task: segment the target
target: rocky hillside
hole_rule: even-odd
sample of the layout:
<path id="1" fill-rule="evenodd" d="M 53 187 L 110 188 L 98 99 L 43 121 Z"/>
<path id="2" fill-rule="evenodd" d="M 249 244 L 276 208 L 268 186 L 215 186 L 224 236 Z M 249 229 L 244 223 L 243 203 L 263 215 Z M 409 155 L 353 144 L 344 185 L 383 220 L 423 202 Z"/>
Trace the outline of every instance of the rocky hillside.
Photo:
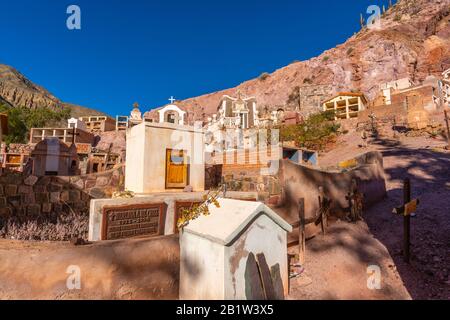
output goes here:
<path id="1" fill-rule="evenodd" d="M 379 84 L 408 76 L 415 82 L 421 82 L 429 75 L 439 75 L 450 66 L 450 0 L 400 0 L 382 15 L 380 30 L 365 28 L 350 38 L 343 44 L 324 52 L 319 56 L 306 61 L 291 64 L 274 72 L 243 83 L 237 87 L 185 100 L 177 103 L 192 113 L 194 119 L 201 119 L 215 113 L 221 96 L 225 94 L 234 95 L 238 88 L 243 94 L 256 97 L 260 108 L 274 109 L 281 107 L 288 109 L 296 107 L 295 99 L 289 98 L 293 93 L 313 97 L 302 106 L 304 112 L 317 110 L 320 100 L 340 90 L 361 90 L 372 100 L 377 93 Z"/>
<path id="2" fill-rule="evenodd" d="M 103 113 L 94 110 L 79 106 L 62 102 L 45 89 L 35 84 L 29 80 L 19 72 L 10 66 L 0 64 L 0 103 L 14 107 L 41 108 L 39 107 L 62 108 L 70 108 L 72 116 L 77 117 L 87 115 L 103 115 Z"/>

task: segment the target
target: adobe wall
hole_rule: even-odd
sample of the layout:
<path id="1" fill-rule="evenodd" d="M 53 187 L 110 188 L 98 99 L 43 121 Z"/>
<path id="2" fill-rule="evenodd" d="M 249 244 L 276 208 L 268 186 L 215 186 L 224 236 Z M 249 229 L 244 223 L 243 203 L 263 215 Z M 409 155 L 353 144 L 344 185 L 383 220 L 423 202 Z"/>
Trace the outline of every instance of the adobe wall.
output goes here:
<path id="1" fill-rule="evenodd" d="M 323 171 L 314 169 L 299 165 L 287 160 L 282 160 L 280 164 L 280 180 L 282 189 L 281 206 L 285 206 L 285 219 L 290 222 L 298 221 L 298 202 L 300 198 L 305 198 L 306 219 L 316 217 L 319 207 L 318 199 L 319 193 L 319 187 L 323 187 L 325 195 L 332 200 L 332 214 L 339 217 L 345 216 L 348 203 L 346 196 L 349 192 L 352 180 L 356 178 L 359 191 L 365 194 L 365 206 L 369 206 L 383 199 L 386 195 L 386 189 L 382 155 L 378 152 L 369 152 L 354 159 L 357 166 L 348 170 L 340 171 Z"/>
<path id="2" fill-rule="evenodd" d="M 179 283 L 179 240 L 177 236 L 169 236 L 150 239 L 138 239 L 97 243 L 84 246 L 75 246 L 65 243 L 27 242 L 0 240 L 0 299 L 46 299 L 50 300 L 97 299 L 111 300 L 116 299 L 178 299 Z M 81 289 L 70 290 L 67 286 L 67 282 L 72 283 L 69 277 L 74 275 L 74 267 L 79 268 Z"/>
<path id="3" fill-rule="evenodd" d="M 383 120 L 391 120 L 395 115 L 397 123 L 403 123 L 407 121 L 407 111 L 406 104 L 402 102 L 397 103 L 389 105 L 377 106 L 370 106 L 365 110 L 360 112 L 358 116 L 358 121 L 365 122 L 370 121 L 370 115 L 373 113 L 378 119 Z"/>

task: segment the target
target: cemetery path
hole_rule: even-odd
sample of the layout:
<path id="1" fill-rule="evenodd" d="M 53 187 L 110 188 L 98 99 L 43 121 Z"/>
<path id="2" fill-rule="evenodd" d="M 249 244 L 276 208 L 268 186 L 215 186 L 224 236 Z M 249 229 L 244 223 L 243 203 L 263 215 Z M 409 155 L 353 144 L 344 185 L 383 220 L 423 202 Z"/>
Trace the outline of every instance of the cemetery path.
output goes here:
<path id="1" fill-rule="evenodd" d="M 450 153 L 435 148 L 445 146 L 444 141 L 420 137 L 397 140 L 379 140 L 369 146 L 368 150 L 380 150 L 383 154 L 388 196 L 385 200 L 370 208 L 364 214 L 365 221 L 352 224 L 338 221 L 330 226 L 327 235 L 320 235 L 307 242 L 307 254 L 304 275 L 292 283 L 291 299 L 298 299 L 450 299 Z M 392 214 L 392 209 L 402 204 L 403 192 L 403 181 L 407 176 L 411 179 L 413 198 L 420 198 L 421 202 L 416 217 L 411 219 L 411 264 L 406 264 L 403 260 L 402 252 L 403 236 L 403 217 Z M 357 145 L 357 140 L 352 144 L 348 144 L 325 155 L 321 165 L 347 159 L 363 152 Z M 381 269 L 381 290 L 368 290 L 367 285 L 367 269 L 368 265 L 378 265 Z"/>
<path id="2" fill-rule="evenodd" d="M 330 225 L 326 235 L 320 235 L 307 242 L 305 272 L 298 278 L 292 281 L 290 299 L 315 300 L 329 299 L 334 300 L 361 300 L 410 299 L 410 296 L 404 286 L 387 249 L 369 232 L 367 225 L 363 222 L 353 224 L 339 221 Z M 373 265 L 379 266 L 381 271 L 381 290 L 368 289 L 368 267 Z"/>
<path id="3" fill-rule="evenodd" d="M 366 212 L 365 217 L 371 233 L 386 246 L 394 261 L 400 275 L 405 285 L 413 299 L 450 299 L 450 153 L 441 152 L 431 149 L 425 149 L 425 145 L 420 145 L 420 140 L 406 142 L 397 148 L 387 148 L 383 150 L 384 162 L 387 179 L 388 198 Z M 403 218 L 392 214 L 392 209 L 401 205 L 403 196 L 403 180 L 407 177 L 411 178 L 412 192 L 412 198 L 419 198 L 421 202 L 416 216 L 411 219 L 411 264 L 406 264 L 403 260 L 402 250 L 403 228 Z"/>

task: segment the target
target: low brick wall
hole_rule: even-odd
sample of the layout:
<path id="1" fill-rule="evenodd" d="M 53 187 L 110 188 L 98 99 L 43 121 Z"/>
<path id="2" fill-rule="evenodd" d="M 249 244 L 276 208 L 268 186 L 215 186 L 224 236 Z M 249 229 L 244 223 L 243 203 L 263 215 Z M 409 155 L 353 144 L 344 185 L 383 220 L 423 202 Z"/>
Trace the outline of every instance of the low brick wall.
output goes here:
<path id="1" fill-rule="evenodd" d="M 106 172 L 81 176 L 65 177 L 57 176 L 53 177 L 49 176 L 42 177 L 28 176 L 18 173 L 5 173 L 0 176 L 0 236 L 10 236 L 11 230 L 5 230 L 5 226 L 11 223 L 18 225 L 30 223 L 42 224 L 49 223 L 57 224 L 61 215 L 69 214 L 83 217 L 87 224 L 90 199 L 110 198 L 113 192 L 123 190 L 124 168 L 122 166 Z"/>

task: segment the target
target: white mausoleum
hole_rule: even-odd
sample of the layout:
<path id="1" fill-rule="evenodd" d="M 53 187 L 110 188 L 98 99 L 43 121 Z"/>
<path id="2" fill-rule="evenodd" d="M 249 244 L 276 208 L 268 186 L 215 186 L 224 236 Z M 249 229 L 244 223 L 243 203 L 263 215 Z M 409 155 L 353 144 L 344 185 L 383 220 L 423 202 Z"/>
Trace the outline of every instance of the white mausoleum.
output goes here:
<path id="1" fill-rule="evenodd" d="M 126 157 L 127 163 L 125 178 L 125 189 L 141 194 L 174 190 L 181 190 L 190 185 L 194 191 L 203 191 L 205 176 L 204 151 L 204 134 L 202 128 L 198 128 L 170 123 L 158 123 L 144 122 L 133 127 L 127 131 Z"/>
<path id="2" fill-rule="evenodd" d="M 166 106 L 159 110 L 158 109 L 159 119 L 159 123 L 168 123 L 180 125 L 185 125 L 185 120 L 186 112 L 182 110 L 177 106 L 173 104 L 171 104 Z"/>

